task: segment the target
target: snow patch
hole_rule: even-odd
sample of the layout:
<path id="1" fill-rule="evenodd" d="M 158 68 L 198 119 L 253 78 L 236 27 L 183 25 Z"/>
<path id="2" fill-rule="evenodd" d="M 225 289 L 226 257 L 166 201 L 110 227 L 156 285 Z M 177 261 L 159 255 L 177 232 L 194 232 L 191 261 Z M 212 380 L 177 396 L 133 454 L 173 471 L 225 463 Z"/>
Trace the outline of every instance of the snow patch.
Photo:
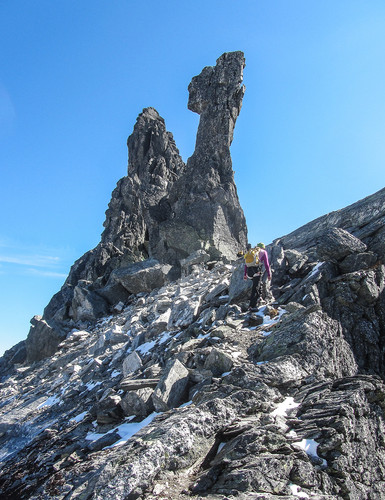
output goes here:
<path id="1" fill-rule="evenodd" d="M 86 410 L 78 415 L 70 419 L 71 422 L 79 423 L 80 422 L 84 419 L 88 412 Z"/>
<path id="2" fill-rule="evenodd" d="M 99 433 L 95 433 L 89 432 L 86 437 L 87 440 L 95 441 L 107 434 L 117 432 L 121 439 L 111 445 L 102 449 L 114 448 L 113 447 L 124 445 L 129 439 L 143 428 L 147 426 L 159 413 L 154 412 L 141 422 L 134 423 L 128 422 L 122 424 L 104 434 Z M 134 416 L 128 417 L 128 420 L 134 418 Z"/>
<path id="3" fill-rule="evenodd" d="M 61 402 L 60 396 L 56 395 L 49 397 L 46 401 L 40 404 L 37 408 L 38 409 L 45 407 L 50 407 L 56 404 Z"/>
<path id="4" fill-rule="evenodd" d="M 309 498 L 309 494 L 308 496 L 305 492 L 302 492 L 300 486 L 290 483 L 292 484 L 289 485 L 292 493 L 292 495 L 297 496 L 301 498 Z"/>
<path id="5" fill-rule="evenodd" d="M 179 408 L 183 408 L 191 405 L 192 404 L 192 400 L 191 400 L 187 402 L 182 404 L 182 405 L 179 406 Z"/>
<path id="6" fill-rule="evenodd" d="M 264 320 L 262 326 L 264 326 L 268 327 L 275 324 L 279 322 L 283 314 L 287 313 L 287 311 L 281 308 L 278 308 L 278 313 L 279 314 L 272 318 L 271 319 L 268 315 L 264 316 L 263 315 Z M 260 332 L 264 335 L 262 336 L 267 336 L 271 334 L 271 330 L 267 331 L 262 331 Z M 258 315 L 260 315 L 259 312 Z"/>
<path id="7" fill-rule="evenodd" d="M 114 316 L 109 316 L 105 318 L 104 318 L 97 323 L 97 324 L 101 326 L 105 325 L 111 321 L 113 318 L 114 320 Z"/>
<path id="8" fill-rule="evenodd" d="M 273 416 L 281 416 L 286 417 L 287 415 L 287 411 L 291 409 L 295 408 L 299 406 L 299 403 L 295 403 L 293 398 L 291 397 L 287 397 L 284 401 L 278 404 L 277 407 L 272 413 Z"/>
<path id="9" fill-rule="evenodd" d="M 317 264 L 316 265 L 312 270 L 309 275 L 306 279 L 307 280 L 311 278 L 318 273 L 320 269 L 324 263 L 325 262 L 321 262 Z"/>
<path id="10" fill-rule="evenodd" d="M 162 344 L 169 340 L 172 335 L 172 332 L 165 331 L 158 340 L 158 344 Z"/>
<path id="11" fill-rule="evenodd" d="M 72 330 L 68 336 L 67 334 L 67 339 L 69 336 L 74 337 L 84 337 L 90 335 L 88 331 L 84 330 Z"/>
<path id="12" fill-rule="evenodd" d="M 297 445 L 305 451 L 309 456 L 316 457 L 321 459 L 323 463 L 322 466 L 327 466 L 327 461 L 318 456 L 317 451 L 317 450 L 319 443 L 317 442 L 313 439 L 302 439 L 302 441 L 293 443 L 295 445 Z"/>
<path id="13" fill-rule="evenodd" d="M 96 382 L 91 381 L 85 384 L 88 390 L 90 391 L 96 387 L 102 384 L 102 382 L 100 382 L 100 381 Z"/>
<path id="14" fill-rule="evenodd" d="M 225 442 L 221 442 L 218 447 L 217 454 L 220 452 L 225 445 L 226 444 Z"/>
<path id="15" fill-rule="evenodd" d="M 151 342 L 147 342 L 139 346 L 136 350 L 137 351 L 138 351 L 143 355 L 147 354 L 155 345 L 156 343 L 156 341 L 149 341 Z"/>

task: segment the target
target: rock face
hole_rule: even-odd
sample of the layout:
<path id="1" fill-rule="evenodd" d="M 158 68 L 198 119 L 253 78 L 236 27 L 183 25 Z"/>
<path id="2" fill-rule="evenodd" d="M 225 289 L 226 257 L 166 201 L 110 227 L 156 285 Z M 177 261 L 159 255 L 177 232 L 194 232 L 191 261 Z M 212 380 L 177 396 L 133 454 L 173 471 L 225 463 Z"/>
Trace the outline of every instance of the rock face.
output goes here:
<path id="1" fill-rule="evenodd" d="M 65 337 L 65 335 L 60 335 L 52 328 L 39 316 L 35 316 L 31 321 L 32 326 L 25 343 L 26 353 L 26 361 L 30 363 L 44 359 L 54 354 L 55 353 L 60 343 Z M 23 363 L 24 359 L 21 360 Z"/>
<path id="2" fill-rule="evenodd" d="M 73 293 L 64 287 L 62 297 L 55 297 L 47 309 L 56 322 L 65 313 L 59 307 L 69 301 L 74 314 L 91 314 L 93 308 L 103 314 L 102 292 L 111 301 L 121 298 L 114 312 L 54 340 L 51 327 L 45 319 L 35 318 L 30 337 L 7 352 L 0 361 L 0 498 L 6 500 L 14 498 L 80 500 L 230 499 L 260 499 L 376 500 L 385 498 L 385 271 L 385 189 L 346 208 L 319 218 L 267 246 L 274 274 L 270 290 L 266 290 L 265 304 L 254 313 L 247 312 L 249 284 L 242 279 L 242 260 L 229 263 L 207 261 L 201 247 L 181 260 L 182 276 L 174 280 L 171 276 L 175 264 L 150 255 L 150 231 L 145 246 L 126 253 L 118 238 L 111 244 L 119 266 L 113 265 L 105 244 L 78 261 L 75 267 L 82 279 L 73 281 Z M 214 68 L 206 68 L 189 89 L 202 118 L 213 97 L 205 85 L 209 78 L 221 82 L 222 66 L 228 55 Z M 106 283 L 100 283 L 100 275 L 87 274 L 87 261 L 101 266 L 103 254 L 109 273 Z M 179 187 L 177 178 L 167 200 L 181 221 L 189 200 L 176 201 L 170 194 Z M 135 262 L 135 252 L 149 252 L 145 261 Z M 222 125 L 230 131 L 232 122 L 225 112 Z M 142 152 L 152 140 L 142 142 Z M 225 166 L 218 176 L 228 174 Z"/>
<path id="3" fill-rule="evenodd" d="M 213 257 L 234 260 L 237 251 L 242 250 L 247 242 L 247 233 L 243 212 L 239 204 L 234 182 L 230 150 L 235 124 L 241 108 L 245 88 L 242 84 L 245 63 L 243 52 L 225 53 L 218 59 L 216 67 L 207 67 L 197 76 L 193 78 L 189 86 L 189 109 L 199 114 L 200 118 L 194 154 L 187 162 L 186 175 L 178 189 L 185 184 L 191 187 L 188 196 L 184 197 L 177 195 L 179 199 L 176 219 L 184 226 L 193 227 L 203 242 L 203 248 Z"/>
<path id="4" fill-rule="evenodd" d="M 337 323 L 342 335 L 355 350 L 354 358 L 359 367 L 384 377 L 384 361 L 382 352 L 385 321 L 383 304 L 385 279 L 383 263 L 385 259 L 384 237 L 385 233 L 385 189 L 384 189 L 346 208 L 321 217 L 286 236 L 275 241 L 271 247 L 273 264 L 277 272 L 273 280 L 273 292 L 278 301 L 284 303 L 291 301 L 300 303 L 307 307 L 314 305 L 321 305 L 324 312 Z M 378 346 L 373 351 L 373 345 Z"/>
<path id="5" fill-rule="evenodd" d="M 384 199 L 384 189 L 343 209 L 330 213 L 310 222 L 304 226 L 276 241 L 276 244 L 280 243 L 285 248 L 295 248 L 301 251 L 306 250 L 308 251 L 318 246 L 320 239 L 324 238 L 325 234 L 334 228 L 339 228 L 344 230 L 361 240 L 365 243 L 365 239 L 372 238 L 371 244 L 372 250 L 382 256 L 385 251 L 385 229 L 384 218 L 385 214 Z"/>
<path id="6" fill-rule="evenodd" d="M 44 311 L 44 320 L 54 329 L 67 332 L 74 326 L 82 327 L 104 315 L 121 300 L 126 300 L 132 294 L 162 286 L 167 279 L 176 278 L 186 271 L 186 259 L 200 252 L 203 260 L 217 259 L 234 260 L 247 241 L 247 229 L 234 182 L 230 150 L 235 123 L 241 108 L 244 91 L 242 84 L 245 62 L 243 52 L 223 53 L 215 67 L 206 67 L 199 76 L 194 77 L 189 87 L 189 109 L 201 115 L 197 135 L 195 152 L 185 165 L 175 144 L 172 134 L 166 130 L 165 122 L 155 109 L 147 108 L 141 113 L 127 142 L 129 158 L 127 175 L 119 181 L 110 201 L 104 224 L 105 228 L 98 246 L 75 262 L 63 287 L 53 298 Z M 138 271 L 138 265 L 146 269 L 135 285 L 131 283 Z"/>

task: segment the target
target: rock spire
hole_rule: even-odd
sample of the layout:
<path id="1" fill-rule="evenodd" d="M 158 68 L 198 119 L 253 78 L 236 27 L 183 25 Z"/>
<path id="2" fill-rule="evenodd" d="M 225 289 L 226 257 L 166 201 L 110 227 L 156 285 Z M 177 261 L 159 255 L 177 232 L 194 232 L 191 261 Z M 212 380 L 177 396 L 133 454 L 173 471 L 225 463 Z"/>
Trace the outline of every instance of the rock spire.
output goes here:
<path id="1" fill-rule="evenodd" d="M 240 111 L 245 88 L 242 83 L 245 60 L 242 52 L 224 53 L 218 60 L 215 67 L 206 67 L 189 85 L 189 109 L 200 114 L 195 150 L 187 165 L 183 162 L 171 133 L 166 130 L 165 121 L 153 107 L 145 108 L 138 117 L 133 130 L 127 141 L 129 161 L 127 175 L 118 182 L 109 204 L 100 243 L 75 262 L 63 287 L 51 300 L 44 312 L 44 324 L 35 318 L 33 332 L 53 328 L 60 331 L 92 321 L 105 314 L 119 301 L 125 301 L 132 294 L 162 286 L 168 279 L 180 277 L 186 262 L 210 260 L 234 260 L 238 251 L 245 246 L 247 239 L 247 227 L 234 182 L 230 150 L 235 123 Z M 133 284 L 132 276 L 137 272 L 145 273 L 147 278 Z M 60 341 L 60 335 L 55 335 L 56 347 Z"/>
<path id="2" fill-rule="evenodd" d="M 205 67 L 199 76 L 193 78 L 189 86 L 189 109 L 198 113 L 200 117 L 194 154 L 188 159 L 184 183 L 190 186 L 189 196 L 178 199 L 178 219 L 194 228 L 204 242 L 204 247 L 216 258 L 226 257 L 229 261 L 235 259 L 236 251 L 244 248 L 247 242 L 247 231 L 243 212 L 240 206 L 234 181 L 230 151 L 235 124 L 241 109 L 245 88 L 242 84 L 245 60 L 242 52 L 224 53 L 218 60 L 215 67 Z"/>
<path id="3" fill-rule="evenodd" d="M 154 108 L 147 108 L 139 115 L 132 134 L 127 141 L 129 153 L 128 175 L 119 181 L 106 213 L 105 230 L 102 236 L 102 245 L 112 245 L 124 254 L 129 254 L 133 260 L 152 258 L 162 263 L 169 264 L 178 272 L 181 260 L 198 250 L 204 250 L 213 258 L 235 259 L 237 251 L 244 247 L 247 237 L 246 223 L 238 198 L 234 181 L 230 151 L 235 123 L 241 108 L 244 89 L 242 83 L 245 60 L 242 52 L 224 53 L 218 60 L 215 67 L 207 67 L 197 76 L 193 78 L 189 86 L 189 109 L 200 114 L 200 119 L 194 153 L 185 166 L 180 156 L 171 133 L 166 131 L 164 121 Z"/>

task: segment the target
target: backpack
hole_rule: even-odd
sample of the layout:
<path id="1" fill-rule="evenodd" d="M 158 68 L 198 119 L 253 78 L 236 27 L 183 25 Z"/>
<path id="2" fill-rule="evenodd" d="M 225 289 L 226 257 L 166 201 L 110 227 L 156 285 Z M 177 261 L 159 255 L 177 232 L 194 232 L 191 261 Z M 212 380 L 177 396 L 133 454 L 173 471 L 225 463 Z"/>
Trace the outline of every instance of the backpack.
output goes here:
<path id="1" fill-rule="evenodd" d="M 252 267 L 257 266 L 260 264 L 259 257 L 258 259 L 259 252 L 256 250 L 249 250 L 244 256 L 246 266 L 248 267 Z"/>

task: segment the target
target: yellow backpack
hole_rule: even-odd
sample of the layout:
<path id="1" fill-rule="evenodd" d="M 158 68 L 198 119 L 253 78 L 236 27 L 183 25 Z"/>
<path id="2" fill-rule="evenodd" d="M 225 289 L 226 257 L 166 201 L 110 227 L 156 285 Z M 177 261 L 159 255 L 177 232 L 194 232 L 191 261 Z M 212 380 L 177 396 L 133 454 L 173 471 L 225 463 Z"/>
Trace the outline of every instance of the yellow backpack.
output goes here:
<path id="1" fill-rule="evenodd" d="M 258 266 L 259 262 L 259 260 L 258 256 L 259 252 L 255 250 L 249 250 L 244 256 L 246 266 L 248 267 L 253 266 Z"/>

